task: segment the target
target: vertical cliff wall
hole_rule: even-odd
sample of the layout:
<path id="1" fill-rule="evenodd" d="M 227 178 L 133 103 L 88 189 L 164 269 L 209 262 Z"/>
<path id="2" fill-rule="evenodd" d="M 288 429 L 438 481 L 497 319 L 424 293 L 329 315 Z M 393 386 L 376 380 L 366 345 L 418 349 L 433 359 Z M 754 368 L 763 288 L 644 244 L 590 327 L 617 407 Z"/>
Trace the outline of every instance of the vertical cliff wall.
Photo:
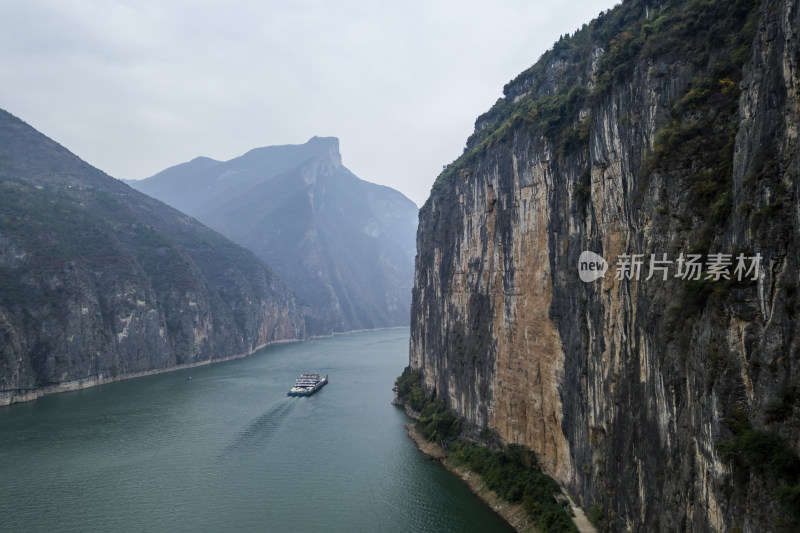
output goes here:
<path id="1" fill-rule="evenodd" d="M 799 207 L 797 194 L 800 54 L 798 4 L 793 0 L 661 2 L 628 1 L 555 44 L 535 65 L 507 85 L 502 98 L 480 118 L 463 154 L 440 175 L 421 213 L 412 312 L 411 367 L 423 369 L 426 390 L 442 398 L 467 421 L 472 438 L 524 443 L 539 453 L 544 467 L 586 506 L 600 505 L 612 530 L 653 531 L 765 531 L 796 527 L 800 489 L 797 314 Z M 609 271 L 594 281 L 581 281 L 579 257 L 588 250 L 605 258 Z M 619 268 L 626 258 L 641 265 L 640 273 Z M 687 272 L 687 259 L 699 261 L 702 273 Z"/>

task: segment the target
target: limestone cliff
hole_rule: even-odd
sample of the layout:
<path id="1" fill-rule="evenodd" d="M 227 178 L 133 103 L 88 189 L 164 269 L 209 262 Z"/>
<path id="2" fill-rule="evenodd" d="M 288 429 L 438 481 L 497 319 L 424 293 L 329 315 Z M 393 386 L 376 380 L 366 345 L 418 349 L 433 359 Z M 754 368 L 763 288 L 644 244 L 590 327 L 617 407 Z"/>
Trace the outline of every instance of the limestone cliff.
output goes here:
<path id="1" fill-rule="evenodd" d="M 45 393 L 80 388 L 128 377 L 250 353 L 260 345 L 305 337 L 304 323 L 291 294 L 270 269 L 250 253 L 192 219 L 102 173 L 5 111 L 0 110 L 0 405 L 33 398 Z"/>
<path id="2" fill-rule="evenodd" d="M 472 437 L 527 444 L 539 453 L 544 467 L 587 507 L 598 505 L 612 531 L 790 531 L 798 525 L 800 502 L 800 408 L 797 301 L 800 206 L 797 188 L 800 61 L 800 12 L 795 0 L 662 2 L 629 0 L 557 43 L 536 64 L 505 86 L 503 97 L 479 120 L 463 154 L 440 175 L 420 216 L 412 310 L 411 367 L 423 369 L 427 391 L 441 397 L 469 423 Z M 579 277 L 579 259 L 583 251 L 596 252 L 608 262 L 608 272 L 587 283 Z M 699 279 L 686 266 L 692 257 L 702 264 Z M 625 259 L 642 270 L 624 270 Z"/>

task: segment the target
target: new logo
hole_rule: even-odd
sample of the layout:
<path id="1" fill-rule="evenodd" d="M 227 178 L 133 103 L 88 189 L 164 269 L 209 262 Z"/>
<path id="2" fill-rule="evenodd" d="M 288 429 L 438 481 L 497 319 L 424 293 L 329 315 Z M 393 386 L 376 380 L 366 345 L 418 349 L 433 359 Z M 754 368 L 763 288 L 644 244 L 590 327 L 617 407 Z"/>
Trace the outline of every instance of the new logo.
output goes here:
<path id="1" fill-rule="evenodd" d="M 580 254 L 578 267 L 580 279 L 584 282 L 591 282 L 603 277 L 608 269 L 608 264 L 601 256 L 590 251 L 585 251 Z"/>

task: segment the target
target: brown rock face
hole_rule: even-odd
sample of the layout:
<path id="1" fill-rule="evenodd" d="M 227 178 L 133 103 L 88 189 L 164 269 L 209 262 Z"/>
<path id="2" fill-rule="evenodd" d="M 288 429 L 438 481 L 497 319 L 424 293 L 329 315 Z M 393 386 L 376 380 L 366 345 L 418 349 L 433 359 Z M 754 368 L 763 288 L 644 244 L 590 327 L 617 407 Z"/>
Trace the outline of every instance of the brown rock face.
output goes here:
<path id="1" fill-rule="evenodd" d="M 792 1 L 659 3 L 634 0 L 617 7 L 571 37 L 563 39 L 536 64 L 505 87 L 504 97 L 480 119 L 463 155 L 441 174 L 420 214 L 412 311 L 410 366 L 423 369 L 426 391 L 443 398 L 467 423 L 467 435 L 479 440 L 523 443 L 537 452 L 546 470 L 586 506 L 599 505 L 614 531 L 764 531 L 796 520 L 776 494 L 800 480 L 747 458 L 746 438 L 760 438 L 783 450 L 797 450 L 800 437 L 799 369 L 800 337 L 796 324 L 800 225 L 798 194 L 799 10 Z M 580 281 L 577 262 L 583 251 L 593 251 L 608 261 L 609 271 L 595 282 Z M 680 255 L 699 254 L 704 265 L 699 280 L 678 276 Z M 708 278 L 710 258 L 717 253 L 730 254 L 729 280 Z M 640 278 L 618 275 L 619 261 L 624 254 L 642 254 Z M 733 276 L 737 255 L 763 258 L 749 279 Z M 665 255 L 670 261 L 666 279 L 648 263 Z"/>

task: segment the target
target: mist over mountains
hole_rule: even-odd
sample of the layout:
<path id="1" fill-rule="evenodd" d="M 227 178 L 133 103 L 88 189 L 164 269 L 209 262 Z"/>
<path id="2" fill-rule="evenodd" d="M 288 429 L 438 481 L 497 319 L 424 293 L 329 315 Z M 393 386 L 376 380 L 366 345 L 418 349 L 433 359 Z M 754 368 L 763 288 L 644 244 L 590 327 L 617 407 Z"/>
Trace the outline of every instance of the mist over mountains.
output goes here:
<path id="1" fill-rule="evenodd" d="M 290 291 L 266 265 L 253 254 L 187 216 L 101 172 L 11 114 L 0 110 L 0 348 L 0 405 L 32 398 L 44 393 L 78 388 L 185 365 L 194 365 L 248 353 L 267 343 L 305 338 L 305 326 Z"/>
<path id="2" fill-rule="evenodd" d="M 331 137 L 314 137 L 304 144 L 257 148 L 229 161 L 218 161 L 204 157 L 171 167 L 145 180 L 127 182 L 132 186 L 196 218 L 237 243 L 251 250 L 271 267 L 295 294 L 310 335 L 325 335 L 334 332 L 408 325 L 416 245 L 417 206 L 398 191 L 361 180 L 342 165 L 338 139 Z"/>

